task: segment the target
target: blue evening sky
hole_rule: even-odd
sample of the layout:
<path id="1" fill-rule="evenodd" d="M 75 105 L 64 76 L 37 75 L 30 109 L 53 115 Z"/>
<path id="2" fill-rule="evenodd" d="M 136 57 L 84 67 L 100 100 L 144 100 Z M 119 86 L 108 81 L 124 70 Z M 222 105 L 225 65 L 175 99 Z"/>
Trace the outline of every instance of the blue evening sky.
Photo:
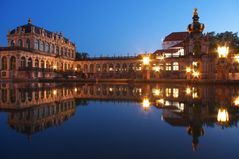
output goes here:
<path id="1" fill-rule="evenodd" d="M 197 7 L 199 11 L 200 21 L 206 25 L 205 32 L 215 31 L 218 32 L 229 31 L 238 32 L 239 28 L 239 0 L 41 0 L 37 1 L 31 0 L 0 0 L 0 46 L 7 46 L 7 34 L 8 30 L 27 23 L 27 19 L 31 17 L 34 24 L 51 31 L 58 32 L 62 31 L 65 36 L 77 44 L 77 51 L 83 51 L 88 52 L 91 56 L 110 55 L 133 55 L 144 52 L 151 52 L 161 48 L 161 40 L 168 34 L 175 31 L 185 31 L 188 24 L 191 23 L 193 8 Z"/>

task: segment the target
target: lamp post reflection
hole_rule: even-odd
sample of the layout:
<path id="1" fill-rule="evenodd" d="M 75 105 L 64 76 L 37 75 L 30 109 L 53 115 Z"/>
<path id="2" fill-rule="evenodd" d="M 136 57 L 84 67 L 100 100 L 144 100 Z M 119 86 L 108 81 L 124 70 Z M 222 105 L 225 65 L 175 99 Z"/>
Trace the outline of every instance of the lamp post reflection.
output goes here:
<path id="1" fill-rule="evenodd" d="M 228 110 L 224 108 L 219 108 L 217 117 L 217 121 L 222 124 L 223 124 L 229 121 L 229 117 Z"/>
<path id="2" fill-rule="evenodd" d="M 148 110 L 150 106 L 150 103 L 148 98 L 146 96 L 143 100 L 142 105 L 144 109 L 144 110 Z"/>

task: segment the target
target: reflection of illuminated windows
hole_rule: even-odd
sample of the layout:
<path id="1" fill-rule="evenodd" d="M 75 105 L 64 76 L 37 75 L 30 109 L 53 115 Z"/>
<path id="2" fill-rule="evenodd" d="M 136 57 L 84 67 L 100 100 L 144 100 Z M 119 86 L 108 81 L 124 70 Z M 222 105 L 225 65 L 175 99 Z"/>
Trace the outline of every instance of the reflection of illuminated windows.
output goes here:
<path id="1" fill-rule="evenodd" d="M 166 87 L 165 92 L 166 97 L 170 97 L 171 95 L 171 88 L 167 88 Z"/>
<path id="2" fill-rule="evenodd" d="M 162 93 L 160 89 L 153 89 L 152 92 L 154 96 L 158 96 L 162 94 L 160 93 Z"/>
<path id="3" fill-rule="evenodd" d="M 165 106 L 170 106 L 170 102 L 169 101 L 165 101 Z"/>
<path id="4" fill-rule="evenodd" d="M 163 105 L 164 103 L 164 99 L 160 99 L 156 100 L 156 105 Z"/>
<path id="5" fill-rule="evenodd" d="M 198 98 L 198 90 L 197 89 L 193 87 L 192 90 L 192 98 L 194 99 Z"/>
<path id="6" fill-rule="evenodd" d="M 180 103 L 179 108 L 181 111 L 184 111 L 184 103 Z"/>
<path id="7" fill-rule="evenodd" d="M 174 71 L 178 71 L 179 69 L 179 63 L 177 62 L 173 62 L 173 69 Z"/>
<path id="8" fill-rule="evenodd" d="M 179 89 L 177 88 L 173 88 L 173 96 L 174 98 L 178 98 L 179 94 Z"/>
<path id="9" fill-rule="evenodd" d="M 171 63 L 166 63 L 165 71 L 166 70 L 167 71 L 171 71 Z"/>
<path id="10" fill-rule="evenodd" d="M 235 98 L 234 102 L 235 106 L 238 106 L 239 104 L 239 96 Z"/>
<path id="11" fill-rule="evenodd" d="M 142 89 L 140 88 L 135 88 L 133 91 L 134 94 L 137 95 L 142 95 Z"/>

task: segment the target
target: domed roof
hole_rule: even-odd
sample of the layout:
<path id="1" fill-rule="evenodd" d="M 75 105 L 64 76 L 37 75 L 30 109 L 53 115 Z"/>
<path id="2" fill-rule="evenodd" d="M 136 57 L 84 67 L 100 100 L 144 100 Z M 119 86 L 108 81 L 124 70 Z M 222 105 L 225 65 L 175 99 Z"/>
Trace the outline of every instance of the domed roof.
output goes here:
<path id="1" fill-rule="evenodd" d="M 205 27 L 204 24 L 199 22 L 199 20 L 198 11 L 196 7 L 194 10 L 194 14 L 192 20 L 193 18 L 193 23 L 188 25 L 188 28 L 187 29 L 189 33 L 202 33 Z"/>
<path id="2" fill-rule="evenodd" d="M 11 35 L 16 34 L 18 29 L 20 28 L 22 32 L 26 33 L 30 33 L 34 30 L 35 33 L 37 34 L 41 34 L 41 31 L 39 30 L 44 30 L 45 34 L 48 38 L 52 38 L 52 35 L 55 39 L 56 34 L 52 32 L 42 28 L 42 27 L 37 26 L 32 24 L 32 20 L 30 17 L 28 20 L 28 23 L 24 25 L 20 26 L 16 27 L 18 28 L 13 29 L 8 33 Z M 63 37 L 63 38 L 66 44 L 69 41 L 74 47 L 75 45 L 75 44 L 71 42 L 70 41 L 68 38 Z M 61 36 L 61 33 L 60 34 Z"/>

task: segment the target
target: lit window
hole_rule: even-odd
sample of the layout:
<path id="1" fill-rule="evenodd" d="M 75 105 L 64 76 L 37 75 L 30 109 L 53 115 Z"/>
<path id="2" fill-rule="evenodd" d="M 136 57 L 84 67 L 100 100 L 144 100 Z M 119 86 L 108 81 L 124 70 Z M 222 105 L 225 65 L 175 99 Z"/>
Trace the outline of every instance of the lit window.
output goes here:
<path id="1" fill-rule="evenodd" d="M 179 63 L 177 62 L 173 62 L 173 69 L 174 71 L 178 71 L 179 69 Z"/>
<path id="2" fill-rule="evenodd" d="M 166 71 L 171 71 L 171 63 L 166 63 L 166 68 L 165 66 Z"/>
<path id="3" fill-rule="evenodd" d="M 166 97 L 170 97 L 171 95 L 171 88 L 167 88 L 166 87 L 165 92 Z"/>
<path id="4" fill-rule="evenodd" d="M 179 89 L 177 88 L 173 88 L 173 96 L 174 98 L 178 98 L 179 96 Z"/>

